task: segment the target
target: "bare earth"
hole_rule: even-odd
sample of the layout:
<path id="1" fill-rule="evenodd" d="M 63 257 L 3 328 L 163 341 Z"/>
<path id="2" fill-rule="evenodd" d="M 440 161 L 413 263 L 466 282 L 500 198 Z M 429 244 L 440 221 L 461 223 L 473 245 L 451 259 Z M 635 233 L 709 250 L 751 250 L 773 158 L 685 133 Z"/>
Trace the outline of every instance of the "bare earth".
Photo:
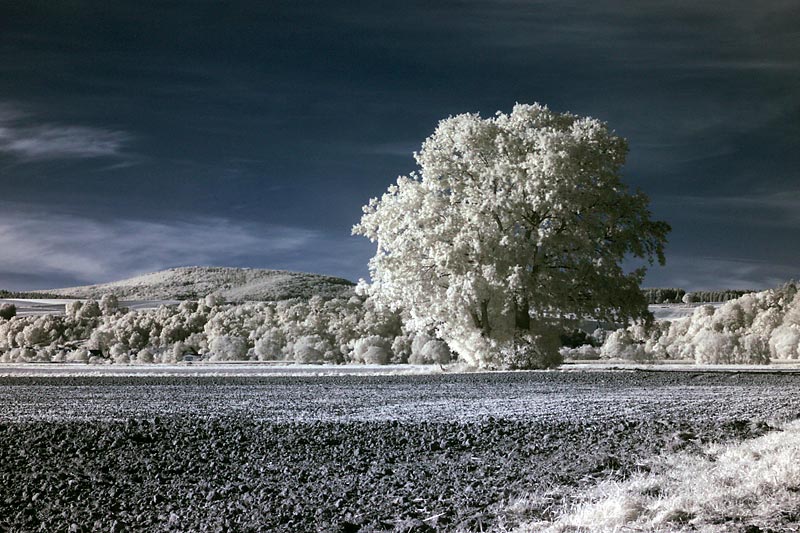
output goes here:
<path id="1" fill-rule="evenodd" d="M 256 376 L 245 375 L 97 376 L 88 375 L 0 376 L 0 531 L 458 531 L 486 531 L 532 517 L 513 515 L 506 504 L 516 496 L 554 485 L 580 488 L 607 477 L 621 478 L 638 469 L 644 458 L 666 450 L 698 447 L 704 442 L 754 437 L 768 431 L 776 421 L 796 418 L 800 412 L 800 374 L 789 373 L 602 371 L 536 372 L 414 375 Z M 567 502 L 555 502 L 533 512 L 545 517 Z"/>

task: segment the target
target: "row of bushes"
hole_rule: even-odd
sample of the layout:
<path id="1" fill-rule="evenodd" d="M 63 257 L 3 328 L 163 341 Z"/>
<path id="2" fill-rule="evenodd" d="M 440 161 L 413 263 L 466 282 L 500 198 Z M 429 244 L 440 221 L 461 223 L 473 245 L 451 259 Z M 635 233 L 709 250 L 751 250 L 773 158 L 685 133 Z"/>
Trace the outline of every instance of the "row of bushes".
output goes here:
<path id="1" fill-rule="evenodd" d="M 314 297 L 307 301 L 295 300 L 231 305 L 214 296 L 150 310 L 131 311 L 120 307 L 116 297 L 108 295 L 99 300 L 76 301 L 68 302 L 64 316 L 48 315 L 0 319 L 0 362 L 42 361 L 131 362 L 180 362 L 187 356 L 216 361 L 239 360 L 287 360 L 305 363 L 447 363 L 453 355 L 444 342 L 430 335 L 407 333 L 398 314 L 376 308 L 368 298 L 353 296 L 348 299 Z"/>
<path id="2" fill-rule="evenodd" d="M 357 295 L 347 298 L 321 298 L 231 305 L 214 296 L 150 310 L 131 311 L 120 307 L 116 297 L 109 295 L 97 300 L 67 302 L 64 316 L 14 316 L 16 309 L 7 304 L 0 307 L 0 362 L 50 361 L 176 363 L 189 356 L 206 360 L 286 360 L 307 363 L 447 363 L 454 357 L 447 344 L 431 335 L 406 332 L 399 314 L 377 308 L 369 298 Z M 800 359 L 800 295 L 796 284 L 789 283 L 778 289 L 745 294 L 718 307 L 699 306 L 689 318 L 633 326 L 608 333 L 600 330 L 590 335 L 578 331 L 562 336 L 562 356 L 575 359 L 618 358 L 633 360 L 692 360 L 698 363 L 767 363 L 772 359 Z"/>
<path id="3" fill-rule="evenodd" d="M 787 283 L 781 288 L 754 293 L 747 293 L 716 308 L 712 306 L 699 306 L 690 317 L 669 321 L 656 322 L 648 326 L 638 324 L 611 332 L 599 348 L 588 345 L 562 351 L 563 355 L 570 358 L 621 358 L 631 360 L 691 360 L 699 364 L 767 364 L 772 359 L 800 359 L 800 294 L 796 283 Z"/>

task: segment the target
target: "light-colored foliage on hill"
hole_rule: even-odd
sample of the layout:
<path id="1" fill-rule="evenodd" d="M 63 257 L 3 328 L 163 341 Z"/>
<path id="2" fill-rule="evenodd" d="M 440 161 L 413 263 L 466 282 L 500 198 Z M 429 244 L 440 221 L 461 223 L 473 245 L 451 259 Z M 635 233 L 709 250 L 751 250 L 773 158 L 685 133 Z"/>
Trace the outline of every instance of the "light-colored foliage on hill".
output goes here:
<path id="1" fill-rule="evenodd" d="M 115 297 L 131 300 L 178 300 L 197 299 L 213 294 L 232 302 L 255 301 L 274 301 L 297 298 L 308 299 L 315 295 L 327 297 L 349 297 L 352 293 L 352 282 L 339 278 L 315 274 L 275 270 L 222 267 L 179 267 L 104 284 L 40 291 L 66 297 L 95 299 Z"/>

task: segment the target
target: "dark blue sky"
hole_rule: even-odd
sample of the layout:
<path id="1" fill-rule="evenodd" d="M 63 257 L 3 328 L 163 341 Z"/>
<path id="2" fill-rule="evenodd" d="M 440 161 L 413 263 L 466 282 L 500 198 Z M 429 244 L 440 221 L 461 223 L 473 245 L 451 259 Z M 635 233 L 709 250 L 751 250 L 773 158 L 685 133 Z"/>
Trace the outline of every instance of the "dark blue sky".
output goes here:
<path id="1" fill-rule="evenodd" d="M 364 203 L 415 167 L 411 154 L 445 116 L 465 112 L 509 111 L 515 102 L 541 102 L 555 109 L 601 118 L 630 142 L 625 181 L 649 194 L 654 216 L 672 224 L 666 267 L 651 269 L 646 285 L 697 288 L 773 286 L 800 274 L 800 3 L 793 1 L 462 1 L 344 2 L 0 1 L 0 288 L 41 288 L 111 280 L 172 266 L 197 264 L 294 269 L 356 278 L 367 276 L 366 262 L 375 250 L 366 239 L 349 236 Z"/>

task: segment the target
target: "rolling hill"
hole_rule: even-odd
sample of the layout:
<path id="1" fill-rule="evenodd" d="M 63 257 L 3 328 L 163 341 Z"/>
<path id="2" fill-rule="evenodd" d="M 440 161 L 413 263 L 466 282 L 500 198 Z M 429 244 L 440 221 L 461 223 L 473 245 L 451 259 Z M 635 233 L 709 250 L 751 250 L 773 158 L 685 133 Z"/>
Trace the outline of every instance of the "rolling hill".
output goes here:
<path id="1" fill-rule="evenodd" d="M 219 294 L 229 301 L 272 301 L 293 298 L 307 299 L 315 295 L 330 297 L 351 295 L 355 284 L 345 279 L 315 274 L 276 270 L 221 267 L 179 267 L 109 283 L 38 291 L 42 293 L 70 298 L 99 298 L 105 294 L 113 294 L 124 300 L 179 300 L 200 298 L 210 294 Z"/>

